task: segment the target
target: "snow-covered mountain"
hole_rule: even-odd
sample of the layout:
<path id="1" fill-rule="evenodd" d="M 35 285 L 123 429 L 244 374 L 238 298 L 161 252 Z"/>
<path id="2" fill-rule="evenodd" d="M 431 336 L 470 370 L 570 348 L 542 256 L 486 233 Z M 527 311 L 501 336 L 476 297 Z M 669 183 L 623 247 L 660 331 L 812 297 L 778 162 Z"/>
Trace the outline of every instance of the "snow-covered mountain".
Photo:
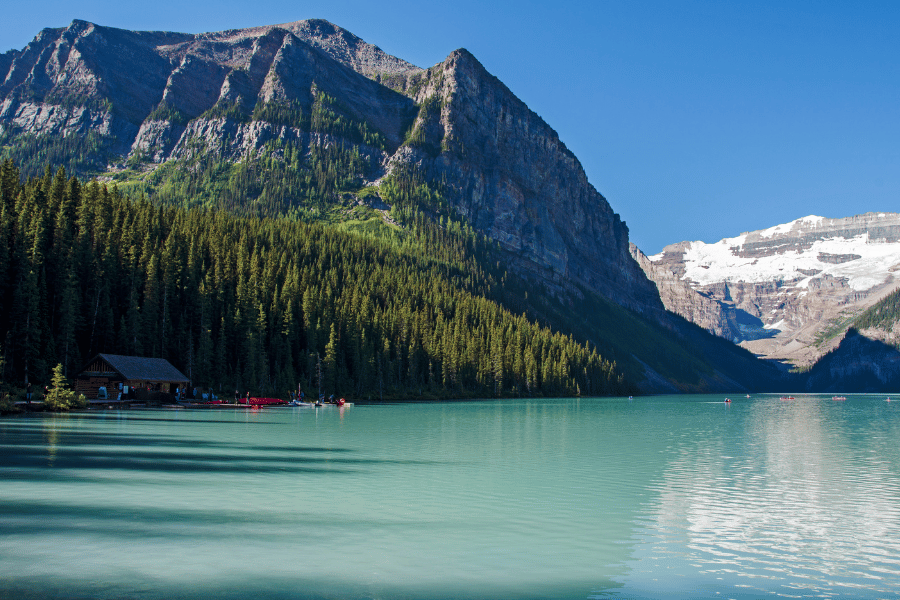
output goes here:
<path id="1" fill-rule="evenodd" d="M 844 323 L 900 286 L 900 213 L 868 213 L 838 220 L 811 216 L 759 231 L 749 232 L 711 244 L 700 242 L 683 242 L 667 246 L 660 254 L 644 258 L 636 248 L 633 253 L 649 277 L 655 281 L 667 308 L 717 334 L 730 339 L 758 354 L 803 365 L 811 363 L 836 344 Z"/>

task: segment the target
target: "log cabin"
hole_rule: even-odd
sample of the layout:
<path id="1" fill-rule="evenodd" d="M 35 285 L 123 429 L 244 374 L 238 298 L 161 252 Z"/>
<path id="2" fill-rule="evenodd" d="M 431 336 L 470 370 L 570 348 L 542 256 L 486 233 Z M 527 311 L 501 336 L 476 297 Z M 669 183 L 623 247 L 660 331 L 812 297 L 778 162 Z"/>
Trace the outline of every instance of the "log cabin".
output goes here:
<path id="1" fill-rule="evenodd" d="M 74 378 L 74 391 L 85 395 L 89 399 L 102 399 L 117 400 L 119 390 L 123 391 L 123 399 L 145 398 L 153 393 L 174 394 L 176 387 L 185 388 L 190 380 L 165 359 L 105 354 L 101 353 L 92 358 Z M 106 399 L 101 392 L 101 387 L 106 390 Z"/>

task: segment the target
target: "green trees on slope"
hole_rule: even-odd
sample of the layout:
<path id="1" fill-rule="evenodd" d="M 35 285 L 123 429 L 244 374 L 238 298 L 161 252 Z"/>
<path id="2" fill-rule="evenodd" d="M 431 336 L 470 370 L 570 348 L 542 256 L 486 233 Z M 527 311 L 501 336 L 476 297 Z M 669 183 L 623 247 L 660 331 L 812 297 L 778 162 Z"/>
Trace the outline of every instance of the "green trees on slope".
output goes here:
<path id="1" fill-rule="evenodd" d="M 498 302 L 503 274 L 489 262 L 487 245 L 465 227 L 447 220 L 444 226 L 415 215 L 439 201 L 408 188 L 403 210 L 410 223 L 404 235 L 364 237 L 327 226 L 288 220 L 236 216 L 220 211 L 166 207 L 124 197 L 116 189 L 67 177 L 63 169 L 20 184 L 17 167 L 9 160 L 0 169 L 0 334 L 6 358 L 4 379 L 48 381 L 50 364 L 60 363 L 68 376 L 93 354 L 103 352 L 167 358 L 197 383 L 222 390 L 249 389 L 256 393 L 283 394 L 298 383 L 313 389 L 320 360 L 327 392 L 357 398 L 446 397 L 528 395 L 618 394 L 630 391 L 615 367 L 586 345 L 505 309 Z"/>
<path id="2" fill-rule="evenodd" d="M 306 114 L 298 103 L 272 101 L 258 104 L 251 115 L 237 115 L 235 106 L 208 111 L 204 117 L 268 122 L 277 128 L 290 127 L 299 131 L 270 139 L 261 148 L 238 160 L 224 158 L 220 150 L 207 148 L 202 140 L 194 139 L 188 156 L 167 162 L 145 177 L 129 181 L 122 187 L 127 191 L 146 194 L 157 202 L 176 206 L 224 209 L 243 216 L 272 217 L 291 214 L 297 216 L 300 210 L 322 212 L 335 203 L 340 192 L 359 189 L 361 180 L 380 163 L 371 149 L 383 150 L 386 146 L 384 136 L 362 121 L 350 119 L 335 112 L 337 101 L 319 91 L 310 114 Z M 130 173 L 119 174 L 125 182 Z M 221 143 L 230 143 L 228 133 Z"/>
<path id="3" fill-rule="evenodd" d="M 854 320 L 853 325 L 856 329 L 878 328 L 888 330 L 900 319 L 900 290 L 891 293 L 886 296 L 876 304 L 866 310 Z"/>

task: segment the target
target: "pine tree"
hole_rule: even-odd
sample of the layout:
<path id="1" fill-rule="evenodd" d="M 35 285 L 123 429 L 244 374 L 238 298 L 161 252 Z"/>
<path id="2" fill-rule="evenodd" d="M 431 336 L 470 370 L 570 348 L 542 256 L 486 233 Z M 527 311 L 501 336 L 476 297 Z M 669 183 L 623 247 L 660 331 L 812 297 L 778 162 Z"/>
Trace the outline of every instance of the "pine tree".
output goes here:
<path id="1" fill-rule="evenodd" d="M 334 323 L 331 323 L 330 329 L 329 340 L 325 348 L 325 355 L 323 361 L 323 379 L 322 386 L 326 394 L 333 393 L 340 393 L 337 383 L 337 365 L 338 343 L 338 337 Z"/>
<path id="2" fill-rule="evenodd" d="M 51 385 L 52 385 L 44 399 L 44 408 L 53 411 L 65 411 L 86 406 L 87 402 L 83 395 L 79 395 L 70 389 L 67 381 L 63 372 L 63 364 L 58 364 L 52 371 Z"/>

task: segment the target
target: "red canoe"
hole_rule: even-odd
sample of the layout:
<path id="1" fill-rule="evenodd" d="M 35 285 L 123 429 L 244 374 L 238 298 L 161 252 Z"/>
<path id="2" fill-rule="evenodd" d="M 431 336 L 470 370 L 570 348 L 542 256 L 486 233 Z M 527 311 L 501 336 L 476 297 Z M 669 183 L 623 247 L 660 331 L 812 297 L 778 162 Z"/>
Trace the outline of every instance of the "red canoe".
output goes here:
<path id="1" fill-rule="evenodd" d="M 259 406 L 274 405 L 287 404 L 284 400 L 277 398 L 264 398 L 250 397 L 241 399 L 240 404 L 248 404 L 252 406 Z"/>

